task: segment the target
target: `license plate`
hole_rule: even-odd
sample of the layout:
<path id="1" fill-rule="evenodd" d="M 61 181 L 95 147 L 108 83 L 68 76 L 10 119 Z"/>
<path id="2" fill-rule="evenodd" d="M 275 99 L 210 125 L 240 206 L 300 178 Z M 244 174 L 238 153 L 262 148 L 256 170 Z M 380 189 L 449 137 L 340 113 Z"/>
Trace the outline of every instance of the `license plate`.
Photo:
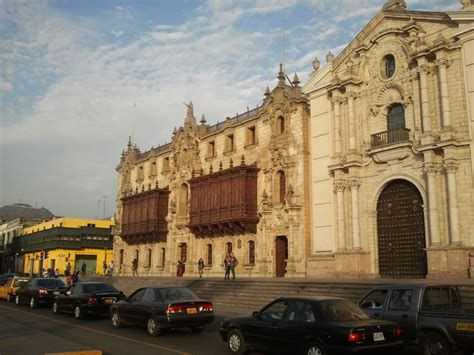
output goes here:
<path id="1" fill-rule="evenodd" d="M 187 308 L 187 314 L 195 314 L 197 313 L 197 309 L 195 308 Z"/>
<path id="2" fill-rule="evenodd" d="M 373 335 L 374 341 L 381 341 L 385 340 L 383 332 L 375 332 Z"/>
<path id="3" fill-rule="evenodd" d="M 112 304 L 113 303 L 113 299 L 105 299 L 104 302 L 106 304 Z"/>
<path id="4" fill-rule="evenodd" d="M 54 291 L 53 294 L 55 295 L 59 295 L 60 293 L 60 291 Z"/>
<path id="5" fill-rule="evenodd" d="M 474 332 L 474 323 L 456 323 L 456 330 L 461 331 L 470 331 Z"/>

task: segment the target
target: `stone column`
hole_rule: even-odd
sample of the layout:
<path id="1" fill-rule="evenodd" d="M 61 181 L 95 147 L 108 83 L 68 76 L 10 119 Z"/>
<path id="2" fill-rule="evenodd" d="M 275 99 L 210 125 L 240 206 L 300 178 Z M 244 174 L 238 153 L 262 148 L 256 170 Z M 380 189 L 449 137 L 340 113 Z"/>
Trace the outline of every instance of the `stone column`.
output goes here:
<path id="1" fill-rule="evenodd" d="M 356 149 L 356 144 L 355 127 L 355 123 L 354 102 L 355 98 L 354 94 L 350 93 L 347 95 L 348 115 L 349 137 L 349 150 L 351 151 Z"/>
<path id="2" fill-rule="evenodd" d="M 442 59 L 437 61 L 439 73 L 440 97 L 441 107 L 442 123 L 442 127 L 451 126 L 451 114 L 449 102 L 449 96 L 448 87 L 447 80 L 448 82 L 447 75 L 447 67 L 448 63 L 447 60 Z"/>
<path id="3" fill-rule="evenodd" d="M 346 249 L 345 246 L 345 229 L 344 206 L 344 191 L 346 186 L 344 181 L 336 181 L 334 184 L 334 190 L 337 195 L 337 250 L 341 251 Z"/>
<path id="4" fill-rule="evenodd" d="M 450 244 L 455 245 L 461 244 L 460 234 L 459 229 L 459 220 L 458 209 L 457 192 L 456 177 L 455 173 L 460 164 L 455 159 L 446 159 L 444 162 L 444 167 L 446 171 L 447 175 L 448 193 L 448 203 L 449 217 L 450 225 L 449 223 L 450 235 Z"/>
<path id="5" fill-rule="evenodd" d="M 340 155 L 342 151 L 341 144 L 341 123 L 340 106 L 341 100 L 338 98 L 333 98 L 332 102 L 334 107 L 334 129 L 335 149 L 335 153 L 336 155 Z"/>
<path id="6" fill-rule="evenodd" d="M 428 196 L 429 218 L 429 224 L 431 245 L 433 246 L 440 245 L 439 225 L 438 216 L 438 210 L 436 182 L 436 176 L 438 175 L 439 169 L 437 165 L 433 163 L 425 163 L 424 170 L 427 177 L 428 183 Z"/>
<path id="7" fill-rule="evenodd" d="M 431 122 L 429 102 L 428 79 L 427 77 L 428 73 L 428 67 L 424 66 L 419 68 L 420 80 L 421 102 L 422 112 L 422 116 L 423 132 L 430 132 L 432 128 L 431 127 Z"/>
<path id="8" fill-rule="evenodd" d="M 352 216 L 352 248 L 356 250 L 361 249 L 360 245 L 359 222 L 359 212 L 358 208 L 359 200 L 358 192 L 361 182 L 356 178 L 352 178 L 349 182 L 349 187 L 351 191 Z"/>

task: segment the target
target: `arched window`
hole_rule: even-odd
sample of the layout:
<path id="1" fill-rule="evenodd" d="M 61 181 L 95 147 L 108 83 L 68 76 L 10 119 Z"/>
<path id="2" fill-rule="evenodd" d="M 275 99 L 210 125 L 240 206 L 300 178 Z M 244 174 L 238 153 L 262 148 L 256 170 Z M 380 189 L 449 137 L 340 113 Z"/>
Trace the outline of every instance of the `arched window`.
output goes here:
<path id="1" fill-rule="evenodd" d="M 150 267 L 152 266 L 152 250 L 150 249 L 148 249 L 147 262 L 147 266 Z"/>
<path id="2" fill-rule="evenodd" d="M 285 199 L 286 195 L 286 177 L 284 171 L 278 171 L 275 176 L 274 187 L 274 202 L 279 203 L 283 203 Z"/>
<path id="3" fill-rule="evenodd" d="M 178 194 L 178 201 L 177 212 L 178 216 L 187 216 L 188 212 L 187 210 L 188 192 L 188 186 L 184 183 L 180 186 Z"/>
<path id="4" fill-rule="evenodd" d="M 402 104 L 396 104 L 391 106 L 388 110 L 387 119 L 387 123 L 388 131 L 392 131 L 401 128 L 405 128 L 405 115 L 404 108 Z"/>
<path id="5" fill-rule="evenodd" d="M 212 246 L 213 245 L 209 244 L 207 246 L 207 265 L 212 265 L 213 263 L 213 253 L 212 255 L 213 251 Z"/>
<path id="6" fill-rule="evenodd" d="M 283 116 L 279 116 L 276 121 L 276 133 L 278 134 L 282 134 L 285 130 L 285 120 Z"/>
<path id="7" fill-rule="evenodd" d="M 232 252 L 232 244 L 233 243 L 229 242 L 227 243 L 226 244 L 226 252 L 227 254 Z"/>
<path id="8" fill-rule="evenodd" d="M 248 245 L 249 249 L 249 264 L 255 264 L 255 242 L 253 241 L 249 241 Z"/>
<path id="9" fill-rule="evenodd" d="M 387 78 L 391 78 L 394 75 L 396 67 L 394 55 L 387 55 L 385 58 L 385 73 Z"/>
<path id="10" fill-rule="evenodd" d="M 161 266 L 165 266 L 166 256 L 166 250 L 165 248 L 161 248 Z"/>

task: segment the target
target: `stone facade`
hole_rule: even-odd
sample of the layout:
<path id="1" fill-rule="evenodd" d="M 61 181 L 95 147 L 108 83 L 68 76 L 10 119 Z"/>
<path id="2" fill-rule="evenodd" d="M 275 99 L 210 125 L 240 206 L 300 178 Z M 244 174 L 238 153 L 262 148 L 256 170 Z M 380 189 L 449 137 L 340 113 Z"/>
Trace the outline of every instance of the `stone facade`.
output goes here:
<path id="1" fill-rule="evenodd" d="M 130 275 L 132 260 L 138 256 L 138 275 L 175 275 L 177 261 L 185 254 L 186 275 L 197 275 L 197 261 L 202 257 L 206 264 L 205 275 L 222 276 L 224 258 L 230 243 L 239 263 L 236 271 L 238 276 L 276 276 L 277 264 L 286 268 L 286 276 L 306 276 L 306 260 L 310 243 L 309 210 L 310 183 L 309 134 L 309 107 L 306 99 L 302 96 L 297 75 L 291 83 L 286 82 L 286 76 L 280 67 L 278 85 L 271 91 L 267 88 L 262 106 L 256 108 L 212 126 L 207 125 L 203 114 L 200 124 L 196 123 L 192 102 L 188 105 L 184 126 L 173 132 L 172 142 L 142 153 L 135 144 L 129 143 L 117 168 L 118 173 L 117 224 L 114 241 L 114 258 L 117 271 L 123 275 Z M 240 164 L 256 166 L 259 170 L 257 178 L 257 211 L 258 221 L 255 233 L 230 231 L 224 227 L 221 235 L 209 236 L 195 235 L 188 226 L 192 190 L 188 182 L 196 176 L 205 176 Z M 122 199 L 153 188 L 169 189 L 168 213 L 166 218 L 168 231 L 165 241 L 144 239 L 137 243 L 128 243 L 128 239 L 120 237 L 123 214 Z M 283 258 L 276 253 L 276 242 L 283 239 L 286 243 Z"/>
<path id="2" fill-rule="evenodd" d="M 462 1 L 463 10 L 449 13 L 410 11 L 404 1 L 393 0 L 386 3 L 380 11 L 336 58 L 329 52 L 326 66 L 320 69 L 318 60 L 313 63 L 314 71 L 302 91 L 309 96 L 311 113 L 312 199 L 312 222 L 311 255 L 308 259 L 307 274 L 312 276 L 407 277 L 416 271 L 427 277 L 473 277 L 474 249 L 474 149 L 474 7 L 470 1 Z M 414 250 L 403 250 L 405 243 L 413 243 L 421 266 L 414 265 L 407 256 Z M 412 205 L 397 211 L 391 207 L 400 204 L 406 193 Z M 399 219 L 391 220 L 393 213 L 399 213 Z"/>

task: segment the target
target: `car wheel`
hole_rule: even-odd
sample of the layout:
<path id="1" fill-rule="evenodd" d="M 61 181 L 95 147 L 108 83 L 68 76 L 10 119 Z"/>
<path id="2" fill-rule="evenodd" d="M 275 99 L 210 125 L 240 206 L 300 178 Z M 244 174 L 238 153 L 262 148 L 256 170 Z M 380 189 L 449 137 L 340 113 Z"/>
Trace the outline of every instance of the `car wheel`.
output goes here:
<path id="1" fill-rule="evenodd" d="M 13 301 L 12 296 L 12 295 L 8 293 L 6 297 L 6 301 L 9 303 Z"/>
<path id="2" fill-rule="evenodd" d="M 316 342 L 315 342 L 308 345 L 305 352 L 306 355 L 327 355 L 327 354 L 324 348 L 320 343 Z"/>
<path id="3" fill-rule="evenodd" d="M 146 326 L 148 334 L 151 336 L 158 336 L 162 333 L 162 329 L 154 317 L 150 317 L 147 321 L 147 326 Z"/>
<path id="4" fill-rule="evenodd" d="M 227 341 L 229 349 L 231 353 L 241 355 L 241 354 L 245 354 L 247 351 L 247 346 L 244 338 L 242 334 L 239 330 L 235 329 L 232 329 L 228 334 Z"/>
<path id="5" fill-rule="evenodd" d="M 118 311 L 113 311 L 113 313 L 111 315 L 111 319 L 112 323 L 115 328 L 119 328 L 123 327 L 123 323 L 122 322 L 119 314 Z"/>
<path id="6" fill-rule="evenodd" d="M 75 304 L 74 311 L 74 317 L 77 319 L 83 319 L 84 317 L 83 311 L 82 311 L 80 306 L 78 303 L 76 306 Z"/>
<path id="7" fill-rule="evenodd" d="M 20 305 L 20 298 L 18 294 L 15 298 L 15 303 L 16 305 Z"/>
<path id="8" fill-rule="evenodd" d="M 35 299 L 36 298 L 32 297 L 30 299 L 29 305 L 31 309 L 33 309 L 37 308 L 37 304 Z"/>
<path id="9" fill-rule="evenodd" d="M 447 355 L 452 354 L 448 343 L 443 335 L 433 332 L 425 334 L 422 338 L 421 345 L 423 355 Z"/>
<path id="10" fill-rule="evenodd" d="M 192 333 L 193 333 L 197 334 L 202 332 L 204 330 L 204 326 L 199 326 L 197 327 L 191 327 L 191 329 Z"/>
<path id="11" fill-rule="evenodd" d="M 59 312 L 59 306 L 57 302 L 58 301 L 54 302 L 53 307 L 53 313 L 58 314 Z"/>

